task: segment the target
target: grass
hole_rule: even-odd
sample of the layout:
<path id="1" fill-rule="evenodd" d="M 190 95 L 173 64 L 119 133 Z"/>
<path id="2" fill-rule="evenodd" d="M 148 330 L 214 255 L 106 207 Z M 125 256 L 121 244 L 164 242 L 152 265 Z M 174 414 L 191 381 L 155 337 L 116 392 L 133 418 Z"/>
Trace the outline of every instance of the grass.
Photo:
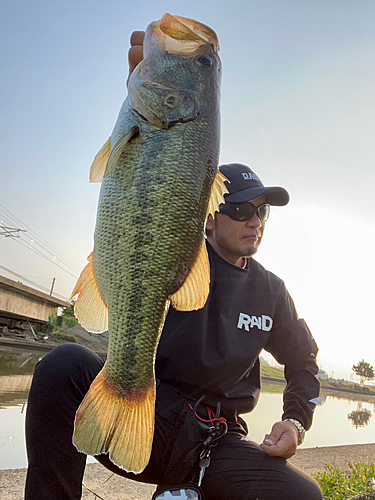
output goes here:
<path id="1" fill-rule="evenodd" d="M 323 389 L 330 389 L 341 390 L 345 392 L 363 393 L 365 395 L 371 396 L 375 396 L 375 387 L 371 386 L 366 386 L 363 388 L 361 390 L 359 384 L 344 382 L 346 381 L 334 380 L 330 380 L 326 381 L 320 381 L 321 387 Z M 284 380 L 284 371 L 278 368 L 269 366 L 270 365 L 261 364 L 260 367 L 261 372 L 261 376 L 275 378 Z"/>
<path id="2" fill-rule="evenodd" d="M 375 500 L 375 464 L 371 462 L 367 463 L 357 462 L 353 464 L 349 462 L 348 465 L 352 472 L 342 471 L 339 467 L 328 464 L 325 465 L 325 472 L 311 474 L 319 483 L 323 493 L 324 500 L 348 500 L 358 496 L 358 500 Z M 101 496 L 90 488 L 82 481 L 83 487 L 90 492 L 95 500 L 105 500 Z M 109 481 L 115 474 L 113 473 L 104 481 L 103 485 Z"/>
<path id="3" fill-rule="evenodd" d="M 321 487 L 323 494 L 325 500 L 347 500 L 357 495 L 364 495 L 362 498 L 375 498 L 373 486 L 375 475 L 375 463 L 365 463 L 357 462 L 352 465 L 349 461 L 348 465 L 352 472 L 341 471 L 338 467 L 331 465 L 325 465 L 326 470 L 324 472 L 311 474 L 317 480 Z M 366 494 L 373 493 L 367 497 Z"/>
<path id="4" fill-rule="evenodd" d="M 104 500 L 103 497 L 102 497 L 89 488 L 82 480 L 82 484 L 84 488 L 94 495 L 94 499 Z"/>
<path id="5" fill-rule="evenodd" d="M 78 321 L 74 316 L 73 303 L 68 307 L 63 308 L 63 314 L 59 316 L 55 313 L 50 315 L 48 324 L 44 326 L 44 327 L 39 335 L 39 340 L 43 342 L 46 336 L 56 344 L 59 345 L 68 342 L 77 342 L 73 336 L 65 334 L 62 330 L 68 328 L 72 328 L 78 325 Z"/>
<path id="6" fill-rule="evenodd" d="M 275 378 L 279 378 L 284 380 L 284 371 L 281 369 L 262 364 L 261 365 L 260 367 L 261 371 L 261 375 Z"/>
<path id="7" fill-rule="evenodd" d="M 349 383 L 338 380 L 332 381 L 320 381 L 322 388 L 330 389 L 328 388 L 340 389 L 344 391 L 348 391 L 361 392 L 367 395 L 375 395 L 375 387 L 371 386 L 365 386 L 361 389 L 359 385 L 354 383 Z"/>

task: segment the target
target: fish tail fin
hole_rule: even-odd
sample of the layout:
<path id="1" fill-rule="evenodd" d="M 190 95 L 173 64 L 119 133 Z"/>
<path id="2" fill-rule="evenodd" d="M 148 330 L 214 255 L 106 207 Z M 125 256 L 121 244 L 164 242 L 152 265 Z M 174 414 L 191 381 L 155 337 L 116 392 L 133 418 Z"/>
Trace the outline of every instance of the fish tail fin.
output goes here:
<path id="1" fill-rule="evenodd" d="M 109 452 L 109 457 L 113 463 L 129 472 L 139 473 L 143 471 L 150 459 L 154 430 L 155 381 L 147 389 L 134 391 L 126 395 L 120 387 L 113 384 L 107 379 L 104 367 L 91 385 L 89 390 L 77 411 L 74 425 L 73 443 L 79 451 L 91 455 L 96 455 Z"/>

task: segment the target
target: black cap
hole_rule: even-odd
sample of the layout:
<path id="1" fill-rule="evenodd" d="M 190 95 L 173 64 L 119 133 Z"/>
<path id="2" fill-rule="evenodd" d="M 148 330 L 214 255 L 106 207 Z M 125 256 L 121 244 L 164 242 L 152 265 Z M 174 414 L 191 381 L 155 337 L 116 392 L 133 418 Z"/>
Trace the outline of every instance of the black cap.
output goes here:
<path id="1" fill-rule="evenodd" d="M 233 163 L 219 166 L 220 172 L 231 182 L 225 182 L 228 189 L 229 193 L 225 194 L 225 201 L 237 203 L 250 201 L 262 195 L 265 195 L 267 204 L 278 206 L 285 206 L 289 201 L 289 194 L 283 187 L 265 187 L 259 178 L 248 166 L 237 163 Z"/>

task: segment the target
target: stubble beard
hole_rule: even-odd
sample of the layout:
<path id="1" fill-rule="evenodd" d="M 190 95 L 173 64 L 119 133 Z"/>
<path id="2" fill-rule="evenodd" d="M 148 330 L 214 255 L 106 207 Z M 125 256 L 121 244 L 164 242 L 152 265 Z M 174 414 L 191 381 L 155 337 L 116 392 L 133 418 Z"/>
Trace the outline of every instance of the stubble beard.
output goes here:
<path id="1" fill-rule="evenodd" d="M 250 258 L 256 254 L 260 245 L 262 238 L 262 236 L 260 236 L 256 242 L 256 243 L 253 244 L 244 249 L 245 252 L 247 252 L 243 255 L 240 256 L 245 257 Z"/>

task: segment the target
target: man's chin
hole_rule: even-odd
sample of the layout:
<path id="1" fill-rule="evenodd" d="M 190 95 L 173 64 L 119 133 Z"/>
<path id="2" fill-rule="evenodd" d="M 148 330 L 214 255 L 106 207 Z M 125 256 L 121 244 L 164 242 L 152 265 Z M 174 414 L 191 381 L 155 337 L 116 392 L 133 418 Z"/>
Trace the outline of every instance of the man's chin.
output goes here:
<path id="1" fill-rule="evenodd" d="M 256 245 L 249 247 L 246 248 L 246 253 L 242 256 L 250 258 L 256 254 L 258 250 L 258 246 L 254 246 Z"/>

